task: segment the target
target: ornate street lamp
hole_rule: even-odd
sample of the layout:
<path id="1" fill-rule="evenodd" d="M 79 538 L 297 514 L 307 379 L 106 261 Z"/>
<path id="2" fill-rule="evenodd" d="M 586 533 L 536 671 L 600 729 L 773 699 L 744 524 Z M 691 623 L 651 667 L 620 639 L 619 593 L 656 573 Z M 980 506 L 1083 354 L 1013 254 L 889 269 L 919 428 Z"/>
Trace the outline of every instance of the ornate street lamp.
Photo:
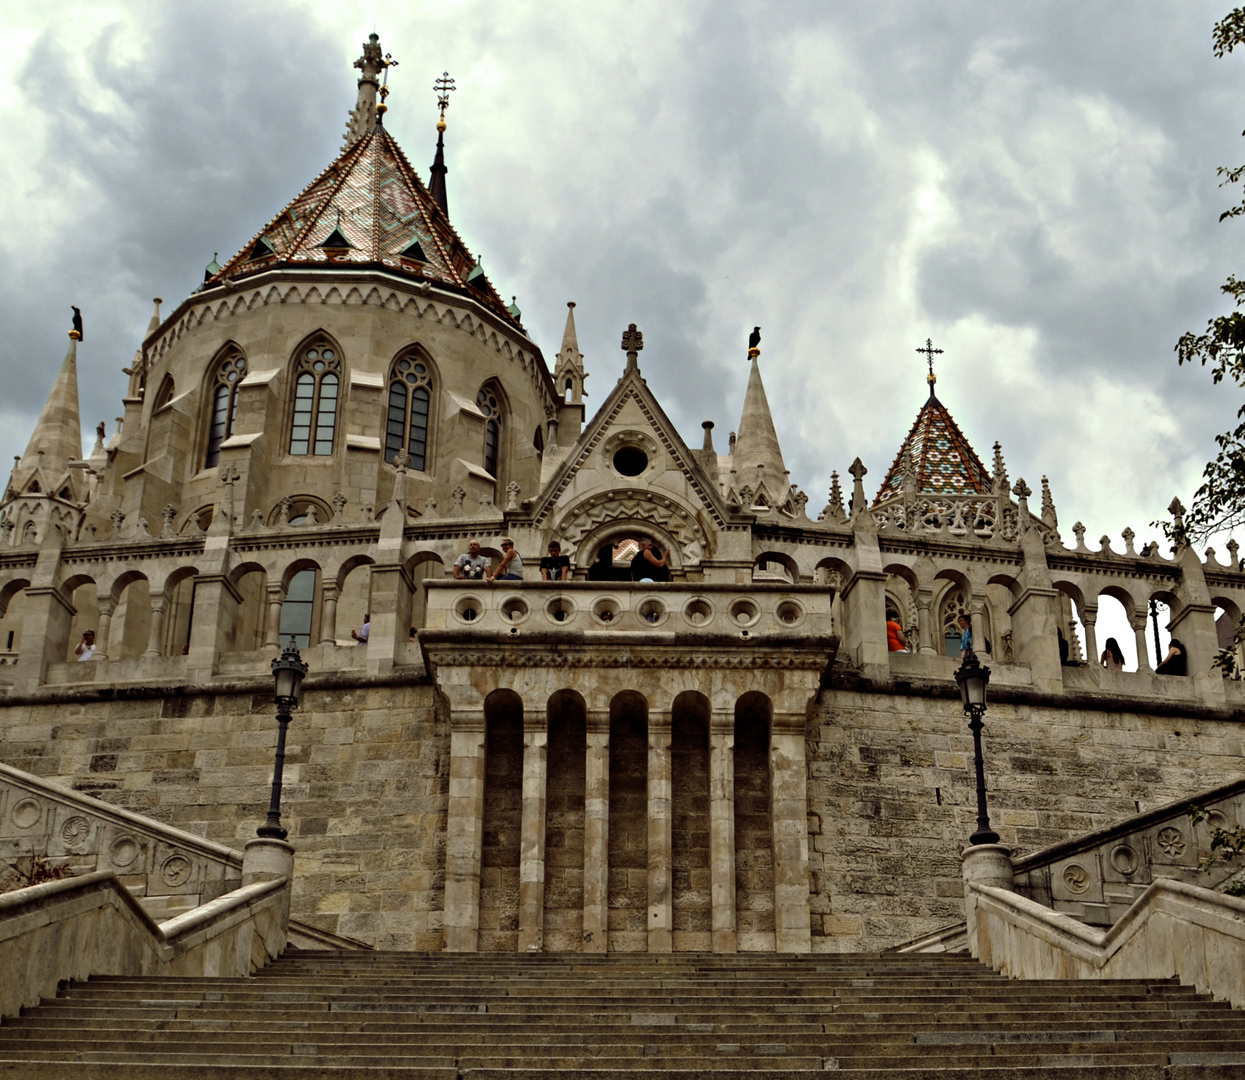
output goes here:
<path id="1" fill-rule="evenodd" d="M 960 689 L 964 713 L 970 717 L 969 725 L 974 741 L 974 760 L 976 776 L 978 818 L 976 831 L 970 838 L 970 844 L 974 845 L 999 843 L 999 836 L 990 827 L 987 810 L 985 781 L 981 742 L 982 718 L 986 710 L 986 690 L 990 673 L 989 669 L 980 664 L 972 649 L 966 651 L 965 659 L 954 675 Z"/>
<path id="2" fill-rule="evenodd" d="M 275 684 L 275 700 L 279 729 L 274 768 L 271 799 L 266 823 L 257 830 L 257 835 L 264 838 L 287 839 L 287 830 L 280 824 L 280 804 L 287 728 L 292 719 L 291 712 L 298 704 L 298 695 L 301 683 L 308 670 L 308 665 L 301 660 L 295 638 L 291 636 L 289 644 L 279 658 L 272 661 L 272 668 Z"/>

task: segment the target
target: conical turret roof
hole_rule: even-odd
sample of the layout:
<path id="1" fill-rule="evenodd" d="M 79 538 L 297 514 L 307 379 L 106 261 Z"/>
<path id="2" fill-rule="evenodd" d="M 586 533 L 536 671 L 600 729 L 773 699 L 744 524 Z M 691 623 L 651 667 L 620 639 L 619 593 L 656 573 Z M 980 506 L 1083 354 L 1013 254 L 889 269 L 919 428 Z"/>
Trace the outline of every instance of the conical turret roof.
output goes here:
<path id="1" fill-rule="evenodd" d="M 453 288 L 476 298 L 504 319 L 519 324 L 482 271 L 469 278 L 478 264 L 390 134 L 379 122 L 365 135 L 350 143 L 338 157 L 231 259 L 205 282 L 207 287 L 277 267 L 295 269 L 361 269 L 368 266 Z"/>
<path id="2" fill-rule="evenodd" d="M 782 483 L 785 467 L 776 431 L 759 369 L 757 358 L 753 356 L 750 361 L 751 367 L 731 465 L 741 477 L 746 471 L 762 466 L 771 483 Z"/>
<path id="3" fill-rule="evenodd" d="M 25 493 L 38 472 L 43 471 L 40 489 L 46 493 L 47 487 L 57 483 L 67 470 L 69 463 L 82 458 L 82 441 L 76 368 L 76 339 L 71 337 L 66 355 L 32 433 L 25 452 L 13 471 L 9 488 L 11 494 Z"/>
<path id="4" fill-rule="evenodd" d="M 947 409 L 934 394 L 931 384 L 930 396 L 921 409 L 878 493 L 874 506 L 898 496 L 904 491 L 904 464 L 906 459 L 911 461 L 915 482 L 910 488 L 920 494 L 951 495 L 990 494 L 991 482 L 989 474 Z"/>

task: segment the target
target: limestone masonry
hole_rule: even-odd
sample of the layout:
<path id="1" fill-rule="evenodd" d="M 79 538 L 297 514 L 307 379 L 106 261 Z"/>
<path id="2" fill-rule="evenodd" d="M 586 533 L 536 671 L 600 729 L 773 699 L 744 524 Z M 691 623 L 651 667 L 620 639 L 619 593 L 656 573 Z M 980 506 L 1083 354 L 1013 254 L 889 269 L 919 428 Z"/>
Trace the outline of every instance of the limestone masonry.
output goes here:
<path id="1" fill-rule="evenodd" d="M 1240 777 L 1245 686 L 1213 665 L 1245 609 L 1245 579 L 1233 544 L 1225 562 L 1190 550 L 1089 548 L 1080 523 L 1061 531 L 1049 485 L 1012 484 L 998 444 L 987 468 L 929 384 L 929 394 L 872 499 L 857 459 L 846 500 L 837 475 L 826 506 L 813 514 L 785 467 L 754 347 L 739 425 L 721 454 L 707 424 L 699 447 L 682 439 L 642 378 L 643 333 L 620 312 L 621 374 L 590 417 L 572 304 L 552 367 L 451 225 L 445 183 L 444 111 L 428 187 L 384 127 L 381 47 L 373 34 L 360 59 L 359 97 L 340 156 L 194 293 L 152 322 L 126 374 L 123 421 L 82 459 L 75 336 L 0 505 L 0 762 L 211 842 L 217 877 L 184 885 L 200 899 L 223 889 L 230 861 L 265 817 L 276 735 L 270 662 L 292 638 L 311 668 L 288 737 L 282 817 L 296 851 L 292 917 L 311 928 L 388 949 L 471 951 L 847 951 L 896 945 L 964 918 L 960 853 L 976 819 L 972 748 L 955 681 L 963 615 L 992 678 L 984 742 L 992 824 L 1018 858 Z M 32 855 L 117 874 L 167 907 L 178 833 L 144 834 L 123 814 L 96 827 L 69 802 L 0 776 L 0 845 L 9 864 Z M 1106 853 L 1040 886 L 1067 900 L 1118 893 L 1146 868 Z M 1105 596 L 1121 602 L 1136 636 L 1139 671 L 1102 668 L 1095 616 Z M 1171 631 L 1187 647 L 1187 675 L 1157 675 L 1145 659 L 1150 600 L 1167 604 Z M 508 537 L 526 565 L 522 580 L 456 580 L 451 567 L 473 539 L 494 567 Z M 542 581 L 536 566 L 554 540 L 570 561 L 569 580 Z M 631 574 L 643 540 L 668 557 L 668 573 Z M 888 651 L 887 612 L 902 626 L 910 652 Z M 1179 815 L 1163 823 L 1194 851 L 1200 842 Z M 186 843 L 186 867 L 209 858 Z"/>

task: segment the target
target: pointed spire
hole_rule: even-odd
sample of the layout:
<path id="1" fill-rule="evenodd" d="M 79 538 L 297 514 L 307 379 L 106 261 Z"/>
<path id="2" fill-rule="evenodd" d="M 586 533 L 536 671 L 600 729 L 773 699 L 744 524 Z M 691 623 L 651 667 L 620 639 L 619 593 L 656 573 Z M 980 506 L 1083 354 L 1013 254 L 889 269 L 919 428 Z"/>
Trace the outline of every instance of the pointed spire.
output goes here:
<path id="1" fill-rule="evenodd" d="M 206 282 L 219 273 L 222 269 L 218 261 L 219 252 L 214 252 L 213 260 L 206 266 L 204 274 L 204 281 Z"/>
<path id="2" fill-rule="evenodd" d="M 384 66 L 378 35 L 373 32 L 362 46 L 363 55 L 354 62 L 354 67 L 360 69 L 362 73 L 358 81 L 358 99 L 355 107 L 349 115 L 345 138 L 344 148 L 359 140 L 372 130 L 377 121 L 377 94 L 380 85 L 378 77 Z"/>
<path id="3" fill-rule="evenodd" d="M 449 94 L 455 90 L 455 80 L 449 76 L 447 71 L 433 84 L 438 97 L 438 104 L 440 115 L 437 125 L 438 136 L 435 156 L 430 171 L 429 191 L 435 201 L 448 218 L 446 175 L 448 171 L 444 156 L 444 133 L 446 129 L 445 112 L 449 103 Z"/>
<path id="4" fill-rule="evenodd" d="M 786 470 L 760 372 L 757 357 L 750 358 L 750 372 L 734 452 L 736 469 L 747 482 L 752 480 L 751 471 L 761 465 L 770 476 L 782 476 Z"/>
<path id="5" fill-rule="evenodd" d="M 583 366 L 583 356 L 578 349 L 576 328 L 574 318 L 575 301 L 567 301 L 568 313 L 561 347 L 556 357 L 554 373 L 554 382 L 559 397 L 564 403 L 581 404 L 586 392 L 584 386 L 587 376 Z M 566 396 L 568 389 L 570 394 L 568 403 Z"/>
<path id="6" fill-rule="evenodd" d="M 38 469 L 46 469 L 43 484 L 56 483 L 71 462 L 82 458 L 82 436 L 79 411 L 76 360 L 77 339 L 71 335 L 67 353 L 35 426 L 24 454 L 15 466 L 10 482 L 10 493 L 17 494 L 24 490 Z"/>

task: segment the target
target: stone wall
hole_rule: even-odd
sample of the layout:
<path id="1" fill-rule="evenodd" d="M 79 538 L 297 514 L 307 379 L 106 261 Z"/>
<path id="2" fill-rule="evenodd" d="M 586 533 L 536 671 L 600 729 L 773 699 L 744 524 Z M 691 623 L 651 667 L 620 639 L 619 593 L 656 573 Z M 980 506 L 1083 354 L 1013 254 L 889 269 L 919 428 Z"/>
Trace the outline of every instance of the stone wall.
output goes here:
<path id="1" fill-rule="evenodd" d="M 427 682 L 380 684 L 342 675 L 310 680 L 289 735 L 283 820 L 297 849 L 292 916 L 321 929 L 355 937 L 384 948 L 441 949 L 451 723 Z M 806 726 L 812 945 L 816 951 L 844 951 L 896 944 L 964 917 L 959 853 L 975 822 L 971 738 L 952 688 L 940 685 L 895 692 L 846 688 L 828 689 Z M 126 699 L 79 692 L 39 704 L 15 704 L 1 711 L 0 761 L 238 850 L 265 817 L 276 728 L 269 688 L 257 682 L 185 695 L 172 688 Z M 1001 694 L 987 712 L 984 741 L 992 823 L 1016 857 L 1241 776 L 1245 726 L 1228 711 L 1095 707 Z M 573 949 L 581 935 L 584 766 L 562 764 L 585 744 L 579 720 L 568 714 L 550 736 L 544 948 Z M 609 886 L 615 947 L 644 949 L 646 728 L 637 714 L 610 760 Z M 739 948 L 773 948 L 772 853 L 761 841 L 771 811 L 765 755 L 742 723 L 734 741 Z M 673 731 L 675 947 L 704 947 L 704 736 L 680 722 Z M 513 870 L 481 913 L 496 923 L 488 948 L 515 948 L 516 879 Z M 517 731 L 510 765 L 506 849 L 517 845 L 521 742 Z"/>
<path id="2" fill-rule="evenodd" d="M 808 725 L 811 912 L 814 951 L 846 951 L 904 941 L 964 917 L 960 853 L 976 822 L 972 740 L 958 701 L 943 687 L 937 697 L 841 691 L 829 694 Z M 983 741 L 991 824 L 1016 857 L 1242 776 L 1245 718 L 1226 713 L 1159 715 L 1123 709 L 1056 707 L 1034 703 L 994 701 L 986 714 Z"/>
<path id="3" fill-rule="evenodd" d="M 448 728 L 436 711 L 433 689 L 426 684 L 308 689 L 289 729 L 282 818 L 297 849 L 292 914 L 309 925 L 391 949 L 440 949 L 444 861 L 444 819 L 448 778 Z M 255 688 L 109 700 L 70 698 L 45 704 L 14 706 L 4 710 L 0 758 L 7 764 L 238 850 L 265 819 L 277 729 L 270 689 Z"/>

